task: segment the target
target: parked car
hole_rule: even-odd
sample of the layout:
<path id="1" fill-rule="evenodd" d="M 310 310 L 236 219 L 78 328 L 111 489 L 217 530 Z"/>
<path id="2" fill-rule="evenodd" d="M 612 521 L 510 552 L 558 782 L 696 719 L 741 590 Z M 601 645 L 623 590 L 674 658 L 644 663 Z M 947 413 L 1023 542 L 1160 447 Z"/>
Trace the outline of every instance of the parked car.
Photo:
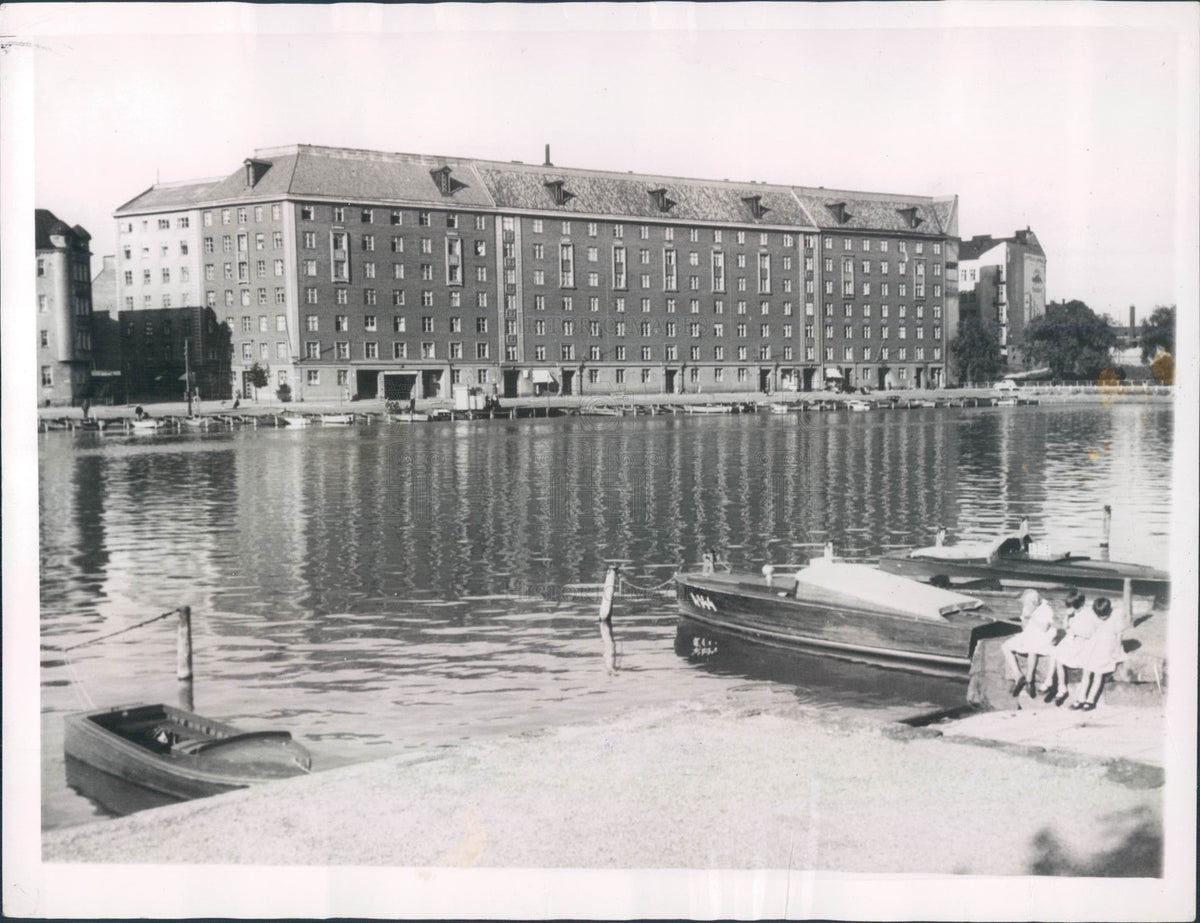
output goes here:
<path id="1" fill-rule="evenodd" d="M 998 392 L 1009 393 L 1018 391 L 1018 385 L 1011 379 L 1005 379 L 993 385 L 993 389 Z"/>

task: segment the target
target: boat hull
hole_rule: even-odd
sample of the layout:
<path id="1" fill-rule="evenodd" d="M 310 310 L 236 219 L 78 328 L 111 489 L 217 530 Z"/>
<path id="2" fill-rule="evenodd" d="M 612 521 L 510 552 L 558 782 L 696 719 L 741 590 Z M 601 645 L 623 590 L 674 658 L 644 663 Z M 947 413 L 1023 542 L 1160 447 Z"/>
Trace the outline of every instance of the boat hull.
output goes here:
<path id="1" fill-rule="evenodd" d="M 1170 579 L 1166 573 L 1143 565 L 1100 561 L 1082 557 L 1042 561 L 1035 559 L 1001 559 L 997 561 L 969 560 L 960 561 L 925 557 L 913 557 L 903 553 L 882 556 L 879 561 L 880 570 L 925 581 L 941 578 L 952 582 L 956 580 L 996 580 L 1001 586 L 1020 587 L 1042 587 L 1072 586 L 1082 589 L 1122 593 L 1125 579 L 1133 579 L 1133 594 L 1161 598 L 1169 594 Z"/>
<path id="2" fill-rule="evenodd" d="M 975 645 L 981 638 L 1012 633 L 1019 627 L 983 615 L 959 614 L 937 622 L 876 612 L 866 607 L 851 604 L 794 599 L 780 584 L 770 587 L 750 576 L 681 574 L 676 576 L 676 591 L 680 617 L 708 630 L 759 644 L 877 665 L 966 679 Z"/>
<path id="3" fill-rule="evenodd" d="M 308 752 L 285 732 L 244 733 L 239 729 L 166 705 L 149 705 L 72 714 L 65 718 L 64 755 L 124 781 L 177 799 L 206 797 L 264 782 L 306 774 L 312 764 Z M 182 746 L 155 745 L 151 735 L 164 731 L 187 742 Z"/>

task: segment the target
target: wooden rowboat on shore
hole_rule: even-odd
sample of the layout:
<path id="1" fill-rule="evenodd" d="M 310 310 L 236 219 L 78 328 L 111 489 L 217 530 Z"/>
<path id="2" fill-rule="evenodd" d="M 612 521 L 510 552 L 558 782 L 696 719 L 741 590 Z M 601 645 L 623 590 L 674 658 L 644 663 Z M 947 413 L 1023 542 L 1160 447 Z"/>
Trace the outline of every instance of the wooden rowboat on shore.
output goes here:
<path id="1" fill-rule="evenodd" d="M 77 713 L 65 717 L 64 755 L 118 779 L 177 799 L 204 797 L 264 782 L 306 774 L 311 770 L 311 755 L 285 731 L 244 731 L 169 705 L 154 704 Z"/>

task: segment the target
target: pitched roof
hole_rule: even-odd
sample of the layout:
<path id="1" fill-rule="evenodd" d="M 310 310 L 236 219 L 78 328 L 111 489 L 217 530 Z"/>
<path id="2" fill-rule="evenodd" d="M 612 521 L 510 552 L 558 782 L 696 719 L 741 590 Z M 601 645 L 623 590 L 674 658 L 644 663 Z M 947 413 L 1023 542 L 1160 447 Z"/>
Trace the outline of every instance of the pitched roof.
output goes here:
<path id="1" fill-rule="evenodd" d="M 878 193 L 868 193 L 806 187 L 794 187 L 795 194 L 807 213 L 811 215 L 817 227 L 829 230 L 876 230 L 900 232 L 913 232 L 939 235 L 946 232 L 943 216 L 949 217 L 945 210 L 940 215 L 932 198 Z"/>
<path id="2" fill-rule="evenodd" d="M 745 224 L 812 226 L 789 187 L 763 184 L 694 180 L 642 174 L 622 174 L 538 165 L 496 165 L 481 163 L 478 168 L 499 207 L 529 210 L 554 210 L 569 214 L 607 215 L 617 217 L 709 221 Z M 558 182 L 572 196 L 558 205 L 548 185 Z"/>
<path id="3" fill-rule="evenodd" d="M 154 185 L 116 209 L 116 215 L 128 212 L 149 212 L 178 210 L 196 207 L 211 200 L 211 192 L 221 180 L 207 179 L 203 180 L 160 184 Z"/>
<path id="4" fill-rule="evenodd" d="M 73 227 L 68 225 L 47 209 L 35 209 L 35 249 L 42 250 L 59 249 L 50 238 L 57 235 L 65 238 L 66 247 L 72 249 L 86 249 L 91 238 L 89 233 L 79 225 Z"/>
<path id="5" fill-rule="evenodd" d="M 156 185 L 118 209 L 118 214 L 280 196 L 419 205 L 493 208 L 644 219 L 669 219 L 749 225 L 863 229 L 940 234 L 956 231 L 955 199 L 847 192 L 751 182 L 731 182 L 460 158 L 298 145 L 255 151 L 251 169 L 245 165 L 222 179 L 185 184 Z M 841 219 L 833 206 L 841 202 Z"/>

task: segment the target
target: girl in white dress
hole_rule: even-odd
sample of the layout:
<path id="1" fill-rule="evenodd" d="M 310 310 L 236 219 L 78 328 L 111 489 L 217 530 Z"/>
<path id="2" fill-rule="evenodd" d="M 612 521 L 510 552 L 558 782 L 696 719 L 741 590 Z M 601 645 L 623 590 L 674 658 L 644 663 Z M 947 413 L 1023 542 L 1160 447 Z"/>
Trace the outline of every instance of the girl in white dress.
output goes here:
<path id="1" fill-rule="evenodd" d="M 1099 623 L 1094 613 L 1084 608 L 1086 600 L 1084 594 L 1073 588 L 1068 593 L 1065 601 L 1068 610 L 1065 623 L 1065 634 L 1054 649 L 1052 678 L 1050 687 L 1044 699 L 1048 703 L 1053 701 L 1060 707 L 1070 695 L 1066 675 L 1066 667 L 1081 668 L 1081 657 Z"/>
<path id="2" fill-rule="evenodd" d="M 1105 675 L 1112 673 L 1125 658 L 1121 637 L 1124 627 L 1111 618 L 1112 606 L 1108 598 L 1100 597 L 1093 602 L 1093 610 L 1098 624 L 1080 655 L 1080 666 L 1084 673 L 1080 686 L 1080 700 L 1071 705 L 1071 709 L 1090 710 L 1095 708 L 1102 689 Z"/>

